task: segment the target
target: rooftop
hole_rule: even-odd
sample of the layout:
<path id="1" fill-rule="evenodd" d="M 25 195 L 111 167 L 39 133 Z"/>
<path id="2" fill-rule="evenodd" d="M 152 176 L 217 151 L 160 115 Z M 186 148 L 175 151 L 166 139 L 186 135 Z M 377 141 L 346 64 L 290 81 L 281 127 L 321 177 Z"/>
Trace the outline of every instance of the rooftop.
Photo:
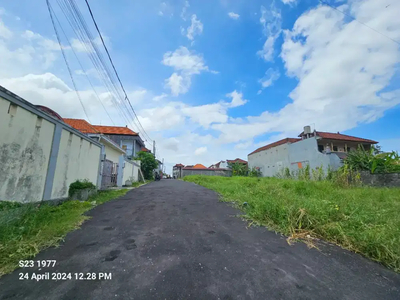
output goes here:
<path id="1" fill-rule="evenodd" d="M 270 149 L 274 147 L 282 145 L 288 143 L 293 143 L 297 142 L 301 140 L 300 138 L 287 138 L 283 139 L 273 143 L 267 145 L 259 148 L 254 151 L 253 152 L 248 155 L 250 155 L 266 150 Z"/>
<path id="2" fill-rule="evenodd" d="M 138 136 L 138 134 L 127 127 L 113 126 L 109 126 L 93 125 L 94 128 L 98 131 L 104 134 L 119 135 L 129 135 Z"/>
<path id="3" fill-rule="evenodd" d="M 63 121 L 67 124 L 83 133 L 88 134 L 100 134 L 101 132 L 97 131 L 95 127 L 85 120 L 81 119 L 75 119 L 67 118 L 63 118 Z"/>
<path id="4" fill-rule="evenodd" d="M 361 138 L 348 135 L 345 135 L 338 132 L 336 133 L 331 133 L 327 132 L 315 131 L 316 135 L 324 139 L 329 139 L 347 141 L 351 141 L 356 142 L 373 144 L 377 144 L 378 142 L 368 139 Z M 299 137 L 303 135 L 304 133 L 302 132 L 299 136 Z"/>

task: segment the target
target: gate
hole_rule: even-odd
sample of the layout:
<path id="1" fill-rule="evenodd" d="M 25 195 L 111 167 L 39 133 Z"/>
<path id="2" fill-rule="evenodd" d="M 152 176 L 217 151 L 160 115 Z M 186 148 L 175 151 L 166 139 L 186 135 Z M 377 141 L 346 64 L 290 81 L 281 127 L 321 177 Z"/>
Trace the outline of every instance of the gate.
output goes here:
<path id="1" fill-rule="evenodd" d="M 105 189 L 112 186 L 117 186 L 117 182 L 118 164 L 106 159 L 102 163 L 102 172 L 101 189 Z"/>

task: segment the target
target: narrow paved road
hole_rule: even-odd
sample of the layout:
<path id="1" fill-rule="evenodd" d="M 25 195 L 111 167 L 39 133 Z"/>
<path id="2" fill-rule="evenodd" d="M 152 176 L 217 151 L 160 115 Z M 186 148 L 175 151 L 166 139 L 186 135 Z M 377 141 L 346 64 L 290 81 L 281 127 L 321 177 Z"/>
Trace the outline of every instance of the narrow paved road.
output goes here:
<path id="1" fill-rule="evenodd" d="M 41 270 L 33 269 L 28 272 L 98 273 L 103 272 L 112 273 L 112 280 L 79 281 L 75 280 L 59 281 L 44 280 L 37 282 L 30 280 L 19 281 L 19 273 L 27 271 L 20 269 L 0 279 L 0 299 L 186 299 L 352 299 L 400 299 L 400 276 L 360 256 L 329 245 L 322 246 L 322 251 L 310 250 L 302 242 L 290 247 L 284 238 L 264 228 L 246 228 L 246 223 L 236 216 L 240 212 L 219 200 L 214 192 L 193 184 L 175 180 L 161 180 L 131 191 L 123 197 L 95 208 L 89 213 L 93 218 L 84 223 L 81 229 L 68 234 L 64 244 L 56 249 L 49 249 L 39 254 L 34 260 L 54 259 L 58 261 L 55 267 Z"/>

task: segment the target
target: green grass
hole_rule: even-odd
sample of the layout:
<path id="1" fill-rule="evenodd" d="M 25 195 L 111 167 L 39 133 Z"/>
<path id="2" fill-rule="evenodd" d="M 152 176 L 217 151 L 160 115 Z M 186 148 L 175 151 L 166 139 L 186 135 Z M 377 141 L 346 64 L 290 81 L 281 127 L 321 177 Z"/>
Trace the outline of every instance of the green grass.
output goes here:
<path id="1" fill-rule="evenodd" d="M 78 228 L 89 217 L 82 214 L 97 205 L 98 205 L 116 198 L 125 194 L 129 190 L 115 190 L 100 192 L 87 200 L 83 202 L 77 201 L 67 201 L 58 206 L 43 204 L 39 206 L 38 204 L 21 204 L 13 202 L 0 202 L 0 277 L 5 274 L 10 272 L 17 268 L 19 260 L 29 259 L 33 257 L 43 249 L 54 246 L 58 246 L 60 241 L 62 241 L 67 233 Z"/>
<path id="2" fill-rule="evenodd" d="M 223 196 L 224 201 L 232 202 L 246 213 L 245 217 L 289 236 L 301 232 L 329 241 L 377 261 L 400 273 L 400 188 L 382 188 L 358 187 L 342 188 L 329 181 L 305 181 L 273 178 L 223 177 L 199 176 L 188 176 L 183 180 L 195 183 L 216 191 Z M 242 205 L 245 201 L 248 205 Z"/>

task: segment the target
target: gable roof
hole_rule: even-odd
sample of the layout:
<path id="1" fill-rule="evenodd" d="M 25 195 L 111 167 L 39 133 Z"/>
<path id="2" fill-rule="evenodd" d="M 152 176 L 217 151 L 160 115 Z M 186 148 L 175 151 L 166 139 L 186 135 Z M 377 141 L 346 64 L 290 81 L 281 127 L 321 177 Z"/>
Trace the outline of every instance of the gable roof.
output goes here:
<path id="1" fill-rule="evenodd" d="M 339 132 L 337 133 L 332 133 L 326 132 L 316 131 L 316 135 L 324 139 L 329 139 L 346 141 L 350 141 L 364 143 L 373 144 L 377 144 L 378 142 L 371 140 L 357 137 L 341 134 Z M 300 136 L 304 133 L 302 132 L 299 136 Z"/>
<path id="2" fill-rule="evenodd" d="M 63 121 L 67 124 L 83 133 L 87 134 L 91 133 L 93 134 L 97 134 L 102 133 L 95 129 L 95 127 L 85 120 L 81 119 L 63 118 Z"/>
<path id="3" fill-rule="evenodd" d="M 254 151 L 253 152 L 248 155 L 250 155 L 266 150 L 270 149 L 274 147 L 282 145 L 288 143 L 293 143 L 297 142 L 301 140 L 300 138 L 287 138 L 283 139 L 273 143 L 267 145 L 259 148 Z"/>
<path id="4" fill-rule="evenodd" d="M 146 152 L 152 152 L 150 150 L 145 147 L 143 147 L 142 146 L 141 151 Z"/>
<path id="5" fill-rule="evenodd" d="M 228 163 L 238 163 L 247 164 L 247 161 L 243 160 L 239 158 L 234 159 L 236 160 L 227 160 Z"/>
<path id="6" fill-rule="evenodd" d="M 197 164 L 192 167 L 195 169 L 206 169 L 208 168 L 201 164 Z"/>
<path id="7" fill-rule="evenodd" d="M 138 134 L 127 127 L 113 126 L 109 126 L 93 125 L 94 128 L 98 131 L 104 134 L 119 135 L 129 135 L 138 136 Z"/>
<path id="8" fill-rule="evenodd" d="M 184 165 L 179 163 L 180 164 L 177 164 L 173 167 L 184 167 Z"/>

